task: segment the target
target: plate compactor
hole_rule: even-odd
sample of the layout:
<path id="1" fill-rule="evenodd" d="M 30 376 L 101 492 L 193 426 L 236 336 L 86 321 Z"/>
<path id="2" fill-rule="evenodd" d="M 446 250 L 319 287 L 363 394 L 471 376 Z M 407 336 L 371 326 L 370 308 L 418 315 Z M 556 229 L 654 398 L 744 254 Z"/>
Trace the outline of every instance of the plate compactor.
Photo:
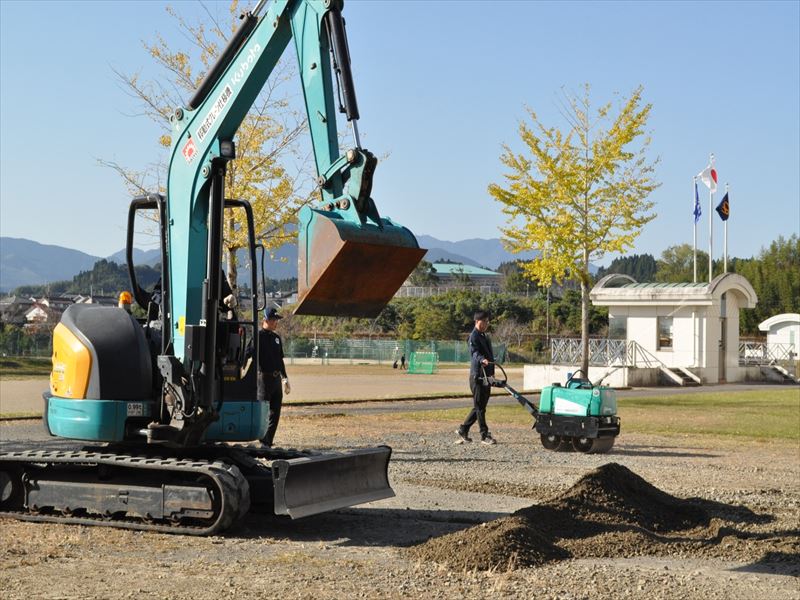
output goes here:
<path id="1" fill-rule="evenodd" d="M 570 374 L 564 386 L 557 384 L 543 388 L 538 407 L 510 386 L 505 372 L 500 364 L 494 365 L 502 374 L 502 378 L 488 377 L 490 385 L 504 389 L 535 418 L 533 427 L 540 435 L 542 445 L 548 450 L 561 451 L 575 450 L 582 453 L 593 454 L 606 453 L 611 449 L 620 430 L 620 419 L 617 415 L 616 395 L 614 389 L 594 384 L 587 378 L 577 376 L 585 374 L 580 370 Z"/>

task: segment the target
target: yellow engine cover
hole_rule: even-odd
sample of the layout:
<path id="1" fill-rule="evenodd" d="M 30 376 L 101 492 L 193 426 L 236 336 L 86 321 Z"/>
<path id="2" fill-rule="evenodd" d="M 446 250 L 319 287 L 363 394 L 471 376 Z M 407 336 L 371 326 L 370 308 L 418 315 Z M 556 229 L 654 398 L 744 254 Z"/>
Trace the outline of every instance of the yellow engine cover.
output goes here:
<path id="1" fill-rule="evenodd" d="M 53 395 L 65 398 L 85 398 L 90 376 L 92 364 L 92 358 L 89 350 L 64 324 L 60 323 L 55 327 L 53 334 L 53 342 L 52 369 L 50 377 L 50 390 Z"/>

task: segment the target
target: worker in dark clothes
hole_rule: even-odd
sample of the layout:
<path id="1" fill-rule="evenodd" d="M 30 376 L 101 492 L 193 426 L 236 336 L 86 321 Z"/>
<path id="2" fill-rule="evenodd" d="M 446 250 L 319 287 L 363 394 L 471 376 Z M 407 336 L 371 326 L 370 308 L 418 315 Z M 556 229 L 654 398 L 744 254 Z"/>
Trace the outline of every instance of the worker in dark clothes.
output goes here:
<path id="1" fill-rule="evenodd" d="M 479 425 L 482 443 L 488 445 L 497 444 L 489 431 L 485 417 L 486 408 L 489 400 L 491 387 L 487 378 L 494 376 L 494 359 L 491 341 L 486 334 L 489 324 L 489 313 L 480 309 L 474 316 L 475 326 L 470 335 L 468 343 L 471 355 L 471 361 L 469 379 L 470 388 L 473 398 L 473 407 L 466 419 L 456 432 L 459 437 L 457 443 L 464 443 L 472 441 L 469 435 L 469 429 L 477 421 Z"/>
<path id="2" fill-rule="evenodd" d="M 267 431 L 261 441 L 266 446 L 271 447 L 279 422 L 283 396 L 291 392 L 284 362 L 284 356 L 281 337 L 275 332 L 278 324 L 278 320 L 282 318 L 274 308 L 265 312 L 262 328 L 258 334 L 258 352 L 257 397 L 258 401 L 265 401 L 269 403 L 268 424 Z"/>

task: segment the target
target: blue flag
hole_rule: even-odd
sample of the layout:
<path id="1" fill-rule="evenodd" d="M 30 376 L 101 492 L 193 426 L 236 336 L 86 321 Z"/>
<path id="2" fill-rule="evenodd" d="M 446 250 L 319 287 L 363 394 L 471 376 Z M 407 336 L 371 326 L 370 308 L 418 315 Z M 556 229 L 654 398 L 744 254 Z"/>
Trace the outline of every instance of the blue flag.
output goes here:
<path id="1" fill-rule="evenodd" d="M 699 221 L 702 214 L 698 191 L 697 181 L 695 179 L 695 204 L 693 213 L 694 215 L 694 219 L 695 225 Z"/>

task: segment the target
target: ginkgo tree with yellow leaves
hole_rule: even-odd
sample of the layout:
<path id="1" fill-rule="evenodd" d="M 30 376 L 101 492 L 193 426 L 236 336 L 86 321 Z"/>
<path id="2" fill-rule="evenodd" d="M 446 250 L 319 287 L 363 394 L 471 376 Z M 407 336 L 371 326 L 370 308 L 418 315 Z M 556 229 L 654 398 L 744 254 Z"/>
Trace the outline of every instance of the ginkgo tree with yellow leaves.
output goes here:
<path id="1" fill-rule="evenodd" d="M 294 68 L 289 61 L 281 61 L 239 128 L 235 139 L 237 158 L 228 164 L 225 184 L 227 198 L 248 200 L 253 206 L 256 235 L 267 250 L 275 249 L 297 236 L 290 226 L 300 207 L 313 198 L 313 174 L 308 170 L 310 153 L 296 142 L 306 128 L 305 116 L 291 108 L 284 84 L 294 76 Z M 156 123 L 160 129 L 158 144 L 167 151 L 171 144 L 169 116 L 192 95 L 239 24 L 239 17 L 245 9 L 237 0 L 232 0 L 224 19 L 218 19 L 205 5 L 206 19 L 191 23 L 172 7 L 167 8 L 189 46 L 188 50 L 178 49 L 158 34 L 152 42 L 143 41 L 144 47 L 162 76 L 152 80 L 142 80 L 139 74 L 116 73 L 125 89 L 139 102 L 142 114 Z M 110 161 L 100 161 L 119 172 L 132 195 L 164 190 L 168 155 L 165 150 L 161 159 L 141 170 L 134 170 Z M 231 287 L 235 290 L 237 279 L 236 250 L 248 246 L 244 211 L 228 209 L 225 214 L 224 243 L 227 275 Z M 288 171 L 287 165 L 292 165 L 292 173 Z"/>
<path id="2" fill-rule="evenodd" d="M 652 106 L 642 101 L 643 88 L 639 87 L 616 105 L 610 102 L 592 110 L 589 85 L 585 85 L 582 94 L 564 93 L 561 113 L 568 125 L 563 129 L 545 126 L 533 110 L 528 110 L 530 122 L 520 121 L 519 132 L 525 151 L 515 152 L 506 144 L 500 160 L 507 169 L 504 184 L 491 184 L 488 189 L 491 196 L 500 203 L 508 225 L 501 229 L 506 247 L 513 252 L 538 251 L 538 258 L 524 263 L 525 275 L 547 286 L 552 280 L 561 281 L 566 277 L 580 282 L 582 303 L 581 318 L 582 357 L 581 368 L 588 377 L 590 263 L 601 259 L 608 253 L 622 253 L 630 249 L 643 226 L 655 217 L 648 195 L 659 186 L 654 177 L 658 159 L 649 160 L 647 155 L 650 139 L 646 127 Z"/>

